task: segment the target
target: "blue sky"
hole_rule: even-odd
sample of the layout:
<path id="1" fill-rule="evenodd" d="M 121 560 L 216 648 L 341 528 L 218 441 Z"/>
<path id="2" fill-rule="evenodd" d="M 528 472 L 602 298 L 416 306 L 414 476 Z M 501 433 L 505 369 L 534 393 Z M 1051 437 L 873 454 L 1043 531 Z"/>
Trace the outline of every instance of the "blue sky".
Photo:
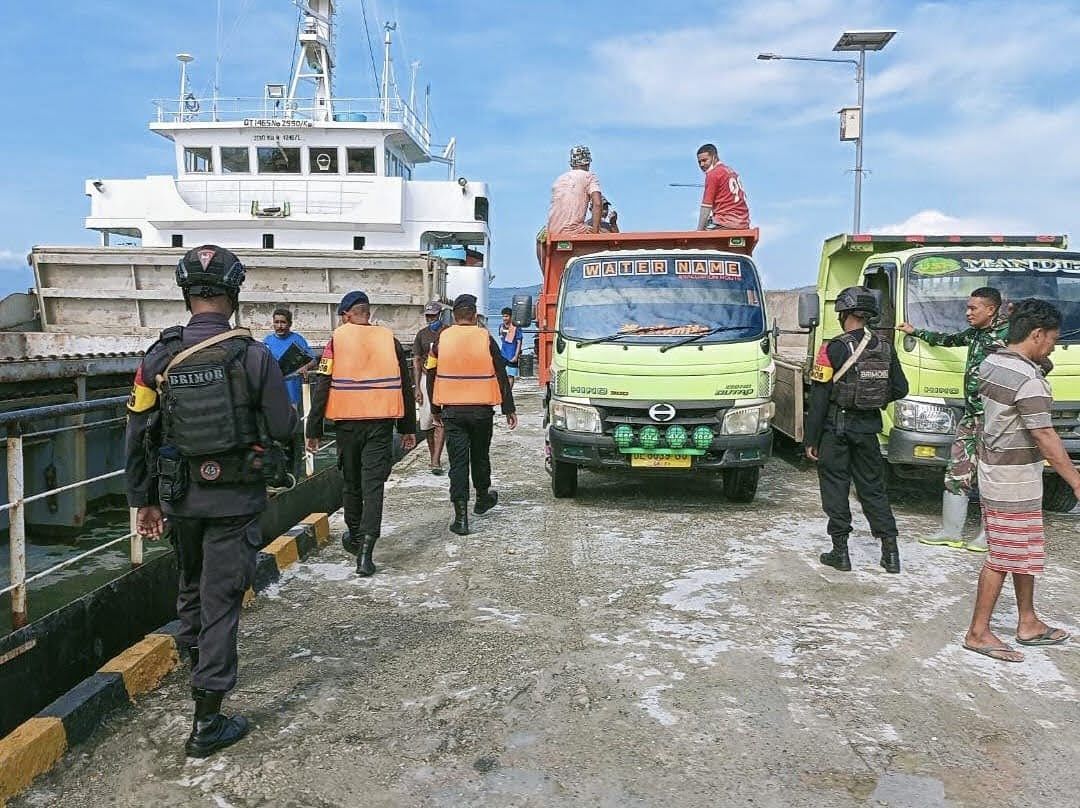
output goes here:
<path id="1" fill-rule="evenodd" d="M 762 239 L 757 258 L 771 288 L 813 283 L 822 238 L 851 228 L 853 144 L 839 142 L 836 110 L 855 101 L 854 73 L 850 66 L 756 61 L 758 51 L 826 57 L 845 28 L 894 28 L 901 32 L 885 51 L 870 56 L 868 71 L 863 229 L 932 232 L 1071 232 L 1080 217 L 1080 150 L 1074 145 L 1080 126 L 1080 17 L 1073 2 L 870 2 L 858 0 L 633 3 L 596 0 L 592 3 L 465 0 L 367 0 L 369 22 L 394 18 L 399 24 L 396 74 L 406 94 L 408 61 L 422 60 L 419 84 L 432 83 L 436 141 L 458 137 L 459 174 L 491 182 L 497 286 L 536 282 L 532 240 L 546 213 L 551 180 L 565 168 L 568 147 L 580 142 L 592 147 L 595 170 L 625 229 L 684 229 L 695 223 L 700 190 L 668 187 L 670 182 L 701 182 L 693 153 L 704 140 L 718 144 L 722 159 L 740 171 Z M 37 0 L 8 15 L 0 39 L 0 68 L 8 113 L 0 137 L 0 295 L 31 283 L 23 256 L 32 244 L 94 244 L 95 235 L 81 229 L 87 206 L 82 189 L 85 178 L 121 178 L 173 172 L 171 144 L 147 131 L 151 99 L 176 93 L 176 51 L 193 52 L 192 83 L 198 91 L 209 87 L 215 56 L 216 0 L 97 0 L 93 3 Z M 222 0 L 227 38 L 221 62 L 223 95 L 259 95 L 264 82 L 287 78 L 296 16 L 288 0 Z M 359 0 L 340 0 L 339 9 L 337 95 L 369 96 L 374 90 Z"/>

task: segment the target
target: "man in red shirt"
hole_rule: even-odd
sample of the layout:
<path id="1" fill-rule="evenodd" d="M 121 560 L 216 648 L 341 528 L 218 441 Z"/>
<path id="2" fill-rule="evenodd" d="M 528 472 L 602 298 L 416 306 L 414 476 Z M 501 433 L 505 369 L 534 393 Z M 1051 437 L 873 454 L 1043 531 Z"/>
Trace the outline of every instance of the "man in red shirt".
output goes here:
<path id="1" fill-rule="evenodd" d="M 710 143 L 701 146 L 697 152 L 698 165 L 705 174 L 705 189 L 699 216 L 698 230 L 719 229 L 747 229 L 750 225 L 750 216 L 746 196 L 737 173 L 732 169 L 719 161 L 716 146 Z"/>

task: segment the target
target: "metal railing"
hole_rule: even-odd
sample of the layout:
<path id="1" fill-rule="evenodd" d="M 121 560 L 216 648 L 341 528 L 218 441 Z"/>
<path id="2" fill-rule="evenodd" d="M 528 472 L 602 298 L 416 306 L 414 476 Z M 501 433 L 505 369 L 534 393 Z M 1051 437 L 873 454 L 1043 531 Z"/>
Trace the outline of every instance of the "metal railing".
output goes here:
<path id="1" fill-rule="evenodd" d="M 129 542 L 129 556 L 132 567 L 142 565 L 144 558 L 143 540 L 136 528 L 137 508 L 130 508 L 130 525 L 127 533 L 28 576 L 26 562 L 26 506 L 37 501 L 125 475 L 123 468 L 61 485 L 29 496 L 25 495 L 25 441 L 55 436 L 68 432 L 92 430 L 126 423 L 126 416 L 33 431 L 25 431 L 26 426 L 49 419 L 84 415 L 118 408 L 128 402 L 126 395 L 89 401 L 85 401 L 0 413 L 0 431 L 6 430 L 8 502 L 0 504 L 0 513 L 8 512 L 9 521 L 10 583 L 0 590 L 0 596 L 11 593 L 12 626 L 17 629 L 27 624 L 28 618 L 27 591 L 28 585 L 124 542 Z M 314 474 L 316 456 L 334 445 L 336 441 L 329 441 L 320 445 L 315 452 L 304 451 L 306 476 Z M 303 386 L 304 413 L 310 412 L 310 387 L 305 379 Z M 306 421 L 306 415 L 301 417 L 301 434 Z"/>
<path id="2" fill-rule="evenodd" d="M 196 97 L 190 94 L 184 98 L 156 99 L 152 101 L 155 111 L 155 120 L 159 123 L 215 122 L 225 120 L 239 120 L 247 125 L 280 129 L 300 128 L 324 121 L 347 122 L 399 123 L 428 152 L 431 146 L 430 132 L 426 124 L 404 100 L 398 97 L 388 99 L 343 97 L 330 99 L 329 104 L 333 116 L 327 116 L 327 105 L 318 103 L 313 98 L 290 102 L 286 100 L 257 97 Z"/>

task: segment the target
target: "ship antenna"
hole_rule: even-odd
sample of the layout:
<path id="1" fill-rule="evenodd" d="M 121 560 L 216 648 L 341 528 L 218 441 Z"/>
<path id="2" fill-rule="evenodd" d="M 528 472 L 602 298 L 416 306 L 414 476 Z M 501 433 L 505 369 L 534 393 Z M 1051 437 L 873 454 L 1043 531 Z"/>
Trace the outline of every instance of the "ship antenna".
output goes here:
<path id="1" fill-rule="evenodd" d="M 392 33 L 397 27 L 395 22 L 387 21 L 384 26 L 384 58 L 382 82 L 382 117 L 384 121 L 390 120 L 392 104 L 391 99 L 391 89 L 395 84 L 392 72 Z"/>
<path id="2" fill-rule="evenodd" d="M 410 65 L 411 76 L 410 81 L 409 107 L 412 111 L 415 107 L 415 89 L 417 73 L 422 64 L 420 60 L 415 60 Z"/>

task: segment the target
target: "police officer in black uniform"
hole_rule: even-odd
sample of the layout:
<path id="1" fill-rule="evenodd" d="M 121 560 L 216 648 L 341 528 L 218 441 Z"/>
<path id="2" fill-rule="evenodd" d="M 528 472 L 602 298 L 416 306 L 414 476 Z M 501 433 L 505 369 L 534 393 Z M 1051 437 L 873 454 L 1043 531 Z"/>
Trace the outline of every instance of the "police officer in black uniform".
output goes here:
<path id="1" fill-rule="evenodd" d="M 266 483 L 284 471 L 282 450 L 275 443 L 289 440 L 297 421 L 278 365 L 266 347 L 230 324 L 246 272 L 234 254 L 213 244 L 190 250 L 177 265 L 176 278 L 192 316 L 187 325 L 167 328 L 148 350 L 138 370 L 128 407 L 126 463 L 129 506 L 138 508 L 137 531 L 154 541 L 169 530 L 177 550 L 179 570 L 178 615 L 182 626 L 176 644 L 191 657 L 195 720 L 185 747 L 188 756 L 205 757 L 243 738 L 249 726 L 242 716 L 226 717 L 219 712 L 224 695 L 235 686 L 237 675 L 237 631 L 243 596 L 253 580 L 257 549 L 262 545 L 258 517 L 266 505 Z"/>
<path id="2" fill-rule="evenodd" d="M 820 562 L 843 572 L 852 569 L 847 544 L 852 525 L 848 494 L 852 481 L 873 535 L 881 541 L 881 565 L 888 573 L 900 573 L 896 524 L 886 492 L 883 461 L 877 435 L 882 431 L 881 410 L 891 402 L 908 395 L 908 384 L 892 346 L 874 336 L 867 323 L 880 314 L 876 297 L 865 287 L 848 287 L 839 294 L 835 304 L 843 334 L 822 345 L 812 371 L 809 409 L 805 424 L 805 450 L 808 458 L 817 461 L 821 496 L 833 549 L 820 555 Z"/>
<path id="3" fill-rule="evenodd" d="M 513 396 L 500 348 L 487 329 L 478 326 L 477 298 L 470 294 L 461 294 L 453 302 L 454 325 L 439 332 L 429 354 L 427 387 L 434 423 L 445 427 L 450 464 L 450 495 L 455 517 L 448 529 L 458 535 L 469 535 L 468 508 L 470 472 L 477 493 L 473 512 L 480 516 L 498 505 L 498 492 L 491 489 L 490 446 L 493 434 L 493 406 L 499 405 L 509 428 L 514 430 L 518 423 Z"/>

